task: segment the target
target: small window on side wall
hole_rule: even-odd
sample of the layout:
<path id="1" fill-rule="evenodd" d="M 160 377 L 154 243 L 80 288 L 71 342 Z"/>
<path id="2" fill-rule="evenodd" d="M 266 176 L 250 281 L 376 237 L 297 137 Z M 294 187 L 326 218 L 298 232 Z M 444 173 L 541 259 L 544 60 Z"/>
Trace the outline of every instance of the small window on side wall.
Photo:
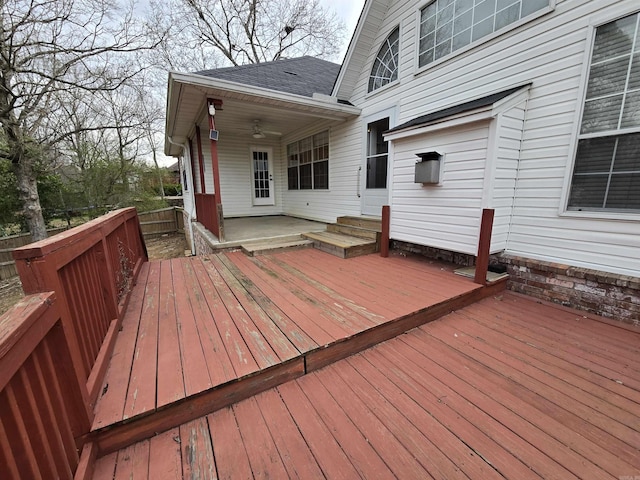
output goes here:
<path id="1" fill-rule="evenodd" d="M 394 31 L 389 35 L 381 47 L 374 62 L 369 79 L 368 92 L 371 92 L 398 79 L 399 38 L 399 27 L 396 27 Z"/>
<path id="2" fill-rule="evenodd" d="M 568 210 L 590 210 L 632 212 L 640 212 L 640 12 L 597 27 L 590 66 L 577 149 L 568 203 Z"/>

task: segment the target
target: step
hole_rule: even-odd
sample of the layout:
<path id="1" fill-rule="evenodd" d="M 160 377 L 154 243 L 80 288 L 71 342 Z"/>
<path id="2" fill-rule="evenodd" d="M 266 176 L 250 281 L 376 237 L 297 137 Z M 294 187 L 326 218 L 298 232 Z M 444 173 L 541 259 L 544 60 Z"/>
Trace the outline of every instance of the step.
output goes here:
<path id="1" fill-rule="evenodd" d="M 338 233 L 347 235 L 355 237 L 363 238 L 373 240 L 377 240 L 380 232 L 373 230 L 356 226 L 337 223 L 332 224 L 327 224 L 326 231 L 334 233 Z"/>
<path id="2" fill-rule="evenodd" d="M 343 258 L 348 258 L 375 253 L 377 245 L 376 240 L 365 239 L 343 234 L 324 231 L 326 232 L 315 232 L 303 234 L 304 237 L 312 241 L 315 248 L 330 254 Z"/>
<path id="3" fill-rule="evenodd" d="M 268 241 L 244 244 L 241 246 L 242 252 L 249 256 L 255 256 L 294 250 L 313 247 L 314 243 L 313 241 L 301 237 L 293 240 L 278 240 L 276 239 Z"/>
<path id="4" fill-rule="evenodd" d="M 354 226 L 380 232 L 382 230 L 381 225 L 381 220 L 379 217 L 363 216 L 344 216 L 336 218 L 338 224 Z"/>

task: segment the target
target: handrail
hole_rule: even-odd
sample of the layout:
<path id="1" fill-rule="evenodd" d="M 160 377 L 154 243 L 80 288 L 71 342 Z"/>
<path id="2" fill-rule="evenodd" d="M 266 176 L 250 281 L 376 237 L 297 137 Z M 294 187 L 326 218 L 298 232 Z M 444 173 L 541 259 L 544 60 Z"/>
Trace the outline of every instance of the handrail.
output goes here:
<path id="1" fill-rule="evenodd" d="M 55 236 L 14 250 L 14 259 L 26 294 L 55 290 L 58 298 L 63 327 L 69 342 L 73 362 L 79 381 L 86 383 L 89 398 L 93 401 L 97 396 L 108 358 L 134 283 L 143 262 L 148 259 L 136 211 L 133 207 L 115 211 Z"/>
<path id="2" fill-rule="evenodd" d="M 51 478 L 72 479 L 79 462 L 80 438 L 90 430 L 89 404 L 72 366 L 71 354 L 53 291 L 28 296 L 0 317 L 0 463 L 2 467 L 2 478 L 14 479 L 29 478 Z"/>

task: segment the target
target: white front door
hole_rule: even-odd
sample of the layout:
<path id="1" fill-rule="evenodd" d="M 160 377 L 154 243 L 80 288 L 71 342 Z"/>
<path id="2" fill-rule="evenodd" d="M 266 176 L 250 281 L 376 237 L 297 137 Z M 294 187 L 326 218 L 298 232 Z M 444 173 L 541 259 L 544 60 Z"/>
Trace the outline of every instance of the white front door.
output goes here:
<path id="1" fill-rule="evenodd" d="M 362 203 L 362 214 L 366 215 L 381 216 L 382 206 L 388 204 L 388 181 L 389 147 L 382 134 L 389 129 L 389 118 L 386 117 L 379 120 L 372 122 L 367 125 L 367 146 L 365 160 L 363 167 L 362 183 L 364 184 Z"/>
<path id="2" fill-rule="evenodd" d="M 271 148 L 255 147 L 251 147 L 252 190 L 253 205 L 274 205 L 275 201 L 274 194 L 273 167 L 272 152 Z"/>

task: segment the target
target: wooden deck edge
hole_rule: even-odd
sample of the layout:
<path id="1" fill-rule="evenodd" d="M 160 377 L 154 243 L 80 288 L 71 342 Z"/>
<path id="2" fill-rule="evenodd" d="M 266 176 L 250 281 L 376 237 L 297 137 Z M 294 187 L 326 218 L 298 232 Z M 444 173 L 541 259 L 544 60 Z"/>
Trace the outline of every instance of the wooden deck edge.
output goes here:
<path id="1" fill-rule="evenodd" d="M 506 278 L 484 287 L 480 286 L 466 293 L 445 300 L 437 304 L 433 305 L 362 332 L 306 354 L 306 373 L 319 369 L 404 333 L 412 329 L 435 320 L 487 297 L 502 291 L 506 289 Z"/>
<path id="2" fill-rule="evenodd" d="M 442 317 L 453 311 L 463 308 L 482 299 L 505 290 L 507 281 L 504 279 L 483 287 L 478 286 L 470 291 L 365 331 L 300 355 L 283 363 L 185 398 L 157 409 L 90 432 L 81 440 L 94 443 L 97 457 L 102 457 L 120 449 L 216 411 L 299 377 L 364 350 L 419 326 Z"/>
<path id="3" fill-rule="evenodd" d="M 300 356 L 256 373 L 196 394 L 146 413 L 90 432 L 85 439 L 96 444 L 99 458 L 142 440 L 147 439 L 175 427 L 198 418 L 304 375 L 304 357 Z"/>

